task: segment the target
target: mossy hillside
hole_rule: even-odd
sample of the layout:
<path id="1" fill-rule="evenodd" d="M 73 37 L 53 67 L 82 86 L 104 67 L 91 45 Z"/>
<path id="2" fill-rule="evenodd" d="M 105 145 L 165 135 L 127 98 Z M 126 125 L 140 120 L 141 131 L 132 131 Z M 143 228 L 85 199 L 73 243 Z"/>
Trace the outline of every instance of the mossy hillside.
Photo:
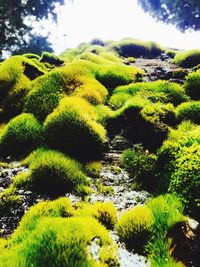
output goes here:
<path id="1" fill-rule="evenodd" d="M 29 153 L 37 147 L 41 145 L 43 141 L 43 128 L 42 126 L 32 114 L 24 113 L 20 115 L 19 115 L 11 120 L 9 122 L 4 128 L 2 132 L 1 131 L 0 142 L 0 153 L 1 157 L 12 156 L 16 158 L 18 158 L 28 154 Z"/>
<path id="2" fill-rule="evenodd" d="M 171 103 L 176 106 L 181 103 L 186 101 L 189 99 L 185 92 L 185 91 L 180 85 L 166 81 L 158 80 L 159 81 L 151 82 L 143 82 L 130 84 L 126 86 L 120 86 L 116 88 L 113 92 L 113 94 L 110 100 L 112 103 L 112 98 L 114 98 L 116 93 L 117 95 L 118 93 L 132 96 L 136 96 L 138 95 L 151 101 L 154 102 Z"/>
<path id="3" fill-rule="evenodd" d="M 175 63 L 180 66 L 186 68 L 190 68 L 194 67 L 199 64 L 200 64 L 200 49 L 192 49 L 194 50 L 190 50 L 183 52 L 177 53 L 174 59 L 174 63 Z"/>
<path id="4" fill-rule="evenodd" d="M 65 153 L 69 154 L 78 159 L 86 161 L 100 158 L 103 151 L 103 148 L 106 142 L 106 132 L 103 126 L 95 121 L 89 114 L 86 108 L 84 112 L 82 106 L 85 107 L 87 102 L 84 99 L 72 97 L 69 97 L 62 100 L 59 105 L 54 111 L 53 113 L 48 116 L 44 123 L 45 138 L 47 145 L 55 149 L 57 149 Z M 88 103 L 87 106 L 90 107 Z"/>
<path id="5" fill-rule="evenodd" d="M 2 254 L 1 261 L 6 266 L 12 266 L 8 264 L 14 262 L 15 266 L 29 266 L 30 264 L 36 266 L 46 266 L 50 261 L 53 266 L 74 266 L 75 263 L 78 266 L 107 266 L 105 262 L 114 261 L 116 265 L 116 256 L 114 252 L 115 251 L 108 233 L 105 228 L 94 219 L 90 218 L 47 218 L 41 220 L 35 230 L 31 231 L 27 239 L 23 240 L 19 245 L 11 246 L 9 250 Z M 96 238 L 100 248 L 100 263 L 94 259 L 88 247 L 95 238 Z M 108 251 L 107 256 L 102 252 L 106 249 Z"/>
<path id="6" fill-rule="evenodd" d="M 96 70 L 96 65 L 87 61 L 79 60 L 74 63 L 72 63 L 64 67 L 55 69 L 32 82 L 32 89 L 28 95 L 26 99 L 25 107 L 25 111 L 33 113 L 38 119 L 43 120 L 58 106 L 60 100 L 66 95 L 77 95 L 86 99 L 95 104 L 103 103 L 105 100 L 108 93 L 105 87 L 95 79 L 94 74 Z"/>
<path id="7" fill-rule="evenodd" d="M 83 193 L 84 187 L 90 184 L 87 177 L 83 171 L 83 168 L 80 163 L 59 152 L 51 150 L 45 149 L 39 149 L 35 151 L 27 158 L 26 163 L 29 164 L 29 172 L 25 174 L 20 174 L 15 178 L 14 183 L 15 188 L 21 188 L 30 189 L 41 194 L 55 197 L 56 196 L 61 196 L 68 192 L 75 191 L 79 193 Z"/>

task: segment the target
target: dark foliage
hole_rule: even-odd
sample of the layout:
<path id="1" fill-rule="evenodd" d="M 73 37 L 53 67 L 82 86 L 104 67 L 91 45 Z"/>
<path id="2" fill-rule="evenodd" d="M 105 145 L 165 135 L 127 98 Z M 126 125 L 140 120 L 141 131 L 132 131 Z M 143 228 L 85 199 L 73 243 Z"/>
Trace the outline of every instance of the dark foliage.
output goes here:
<path id="1" fill-rule="evenodd" d="M 199 30 L 200 28 L 200 4 L 199 0 L 173 0 L 175 1 L 167 0 L 138 0 L 139 3 L 145 11 L 149 13 L 154 17 L 155 17 L 159 20 L 176 25 L 180 30 L 184 31 L 188 29 L 190 29 Z"/>

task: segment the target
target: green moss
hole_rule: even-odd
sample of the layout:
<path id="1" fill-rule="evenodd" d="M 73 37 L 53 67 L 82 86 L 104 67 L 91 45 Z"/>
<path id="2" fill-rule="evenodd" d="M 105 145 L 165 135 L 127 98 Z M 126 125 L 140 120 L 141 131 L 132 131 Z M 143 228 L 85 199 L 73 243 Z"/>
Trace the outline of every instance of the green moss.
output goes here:
<path id="1" fill-rule="evenodd" d="M 174 62 L 178 65 L 182 67 L 189 68 L 194 67 L 200 63 L 200 49 L 193 49 L 195 50 L 190 50 L 176 54 L 175 59 L 174 57 Z"/>
<path id="2" fill-rule="evenodd" d="M 61 197 L 53 201 L 44 201 L 34 205 L 28 211 L 23 217 L 19 225 L 15 231 L 12 237 L 12 243 L 19 243 L 21 242 L 29 236 L 30 232 L 34 230 L 37 226 L 41 219 L 47 217 L 70 217 L 74 214 L 74 210 L 71 203 L 69 199 L 65 197 Z"/>
<path id="3" fill-rule="evenodd" d="M 99 177 L 100 175 L 100 173 L 102 165 L 101 161 L 92 161 L 94 162 L 90 162 L 85 165 L 85 169 L 87 174 L 92 177 Z"/>
<path id="4" fill-rule="evenodd" d="M 98 69 L 95 76 L 97 80 L 103 84 L 109 91 L 111 91 L 116 87 L 120 85 L 124 85 L 137 81 L 141 79 L 144 73 L 143 71 L 137 68 L 132 66 L 128 66 L 121 64 L 114 64 L 110 65 L 104 65 L 98 68 Z"/>
<path id="5" fill-rule="evenodd" d="M 143 82 L 131 84 L 130 85 L 117 87 L 113 92 L 113 94 L 120 93 L 128 94 L 132 96 L 140 95 L 144 98 L 148 99 L 153 102 L 171 103 L 176 106 L 177 105 L 187 100 L 188 100 L 188 98 L 185 92 L 185 91 L 180 85 L 166 81 L 158 80 L 159 81 L 151 82 Z"/>
<path id="6" fill-rule="evenodd" d="M 127 38 L 113 44 L 112 47 L 118 52 L 120 56 L 127 57 L 141 57 L 139 56 L 148 57 L 155 57 L 159 55 L 160 55 L 163 50 L 157 43 L 153 42 L 146 42 L 135 39 Z"/>
<path id="7" fill-rule="evenodd" d="M 116 226 L 116 229 L 119 236 L 121 240 L 125 243 L 127 247 L 132 249 L 133 248 L 136 252 L 143 253 L 144 253 L 144 247 L 147 243 L 150 237 L 154 220 L 153 215 L 151 211 L 148 207 L 144 206 L 137 206 L 128 211 L 124 212 L 120 217 Z"/>
<path id="8" fill-rule="evenodd" d="M 148 150 L 146 150 L 140 145 L 135 145 L 133 149 L 128 149 L 123 152 L 122 157 L 122 163 L 125 168 L 129 173 L 132 178 L 134 183 L 136 183 L 143 188 L 148 190 L 151 191 L 155 190 L 156 178 L 155 180 L 156 170 L 156 157 L 154 154 L 150 154 Z"/>
<path id="9" fill-rule="evenodd" d="M 151 210 L 154 218 L 154 222 L 152 228 L 152 233 L 151 238 L 146 250 L 149 255 L 150 260 L 152 265 L 157 267 L 162 266 L 179 266 L 179 264 L 175 262 L 175 260 L 171 257 L 170 252 L 171 241 L 167 235 L 170 228 L 176 224 L 176 223 L 185 221 L 185 218 L 182 213 L 183 207 L 180 201 L 175 196 L 171 195 L 161 195 L 152 199 L 147 203 L 147 207 Z"/>
<path id="10" fill-rule="evenodd" d="M 83 112 L 83 106 L 86 106 L 86 105 L 83 99 L 74 97 L 62 99 L 57 109 L 55 109 L 53 113 L 48 116 L 44 124 L 45 131 L 46 135 L 46 142 L 50 147 L 58 149 L 75 157 L 76 158 L 86 161 L 94 159 L 98 159 L 101 155 L 104 143 L 106 142 L 105 134 L 105 130 L 103 126 L 94 121 L 92 117 L 88 113 L 88 109 Z M 87 104 L 88 108 L 89 104 Z"/>
<path id="11" fill-rule="evenodd" d="M 115 255 L 113 255 L 114 249 L 111 238 L 105 228 L 92 218 L 47 218 L 40 221 L 35 230 L 31 231 L 29 236 L 18 245 L 11 247 L 10 251 L 5 254 L 1 255 L 1 262 L 5 261 L 7 255 L 8 263 L 12 263 L 14 258 L 15 266 L 45 266 L 50 262 L 52 266 L 93 266 L 105 266 L 105 259 L 115 260 Z M 100 262 L 94 259 L 89 247 L 93 240 L 96 240 L 99 247 L 99 258 Z M 102 257 L 101 251 L 106 249 L 109 255 L 106 257 Z"/>
<path id="12" fill-rule="evenodd" d="M 82 170 L 81 164 L 74 160 L 73 160 L 59 152 L 50 150 L 40 149 L 33 152 L 33 154 L 29 156 L 28 162 L 29 160 L 29 173 L 24 177 L 19 176 L 15 178 L 14 185 L 19 188 L 24 186 L 30 189 L 38 192 L 42 194 L 45 194 L 53 196 L 60 196 L 64 194 L 73 190 L 77 191 L 78 186 L 83 185 L 88 185 L 88 181 L 86 176 Z"/>
<path id="13" fill-rule="evenodd" d="M 32 53 L 26 53 L 22 55 L 25 57 L 31 59 L 35 58 L 39 60 L 40 58 L 40 56 L 36 54 Z"/>
<path id="14" fill-rule="evenodd" d="M 82 217 L 92 217 L 97 219 L 98 221 L 109 229 L 113 229 L 117 221 L 117 212 L 115 207 L 113 203 L 109 202 L 105 202 L 101 203 L 102 202 L 97 202 L 93 204 L 84 203 L 80 203 L 77 205 L 77 209 L 75 213 L 75 216 Z"/>
<path id="15" fill-rule="evenodd" d="M 175 117 L 173 110 L 173 106 L 170 104 L 165 105 L 160 103 L 153 104 L 149 104 L 148 100 L 141 98 L 136 97 L 131 99 L 121 108 L 114 112 L 113 116 L 108 120 L 107 128 L 110 135 L 113 135 L 120 132 L 123 129 L 125 135 L 134 143 L 141 143 L 150 150 L 154 150 L 158 148 L 166 137 L 168 130 L 168 123 L 173 125 Z"/>
<path id="16" fill-rule="evenodd" d="M 25 155 L 34 149 L 42 143 L 43 139 L 43 131 L 42 127 L 32 114 L 29 114 L 25 113 L 16 117 L 9 122 L 3 130 L 0 137 L 0 150 L 1 156 L 6 156 L 21 157 Z"/>
<path id="17" fill-rule="evenodd" d="M 165 54 L 171 58 L 174 58 L 178 52 L 177 50 L 171 49 L 166 49 L 164 52 Z"/>
<path id="18" fill-rule="evenodd" d="M 42 76 L 38 78 L 32 82 L 31 87 L 32 88 L 29 94 L 27 95 L 25 105 L 24 111 L 27 112 L 32 113 L 40 120 L 44 120 L 48 114 L 50 114 L 53 110 L 58 104 L 60 100 L 63 96 L 63 92 L 66 85 L 66 78 L 64 73 L 62 69 L 55 69 L 55 70 Z"/>
<path id="19" fill-rule="evenodd" d="M 191 102 L 183 103 L 176 108 L 176 115 L 178 120 L 180 121 L 187 120 L 191 120 L 193 123 L 200 124 L 200 101 L 195 101 Z"/>
<path id="20" fill-rule="evenodd" d="M 200 181 L 200 144 L 195 143 L 188 147 L 184 147 L 181 152 L 175 163 L 175 169 L 172 174 L 169 189 L 169 191 L 178 195 L 186 206 L 186 210 L 194 217 L 199 218 L 200 194 L 199 195 Z"/>
<path id="21" fill-rule="evenodd" d="M 194 72 L 190 74 L 186 77 L 186 82 L 185 80 L 184 87 L 186 92 L 190 97 L 191 99 L 196 100 L 200 100 L 200 71 L 196 71 L 198 72 Z"/>
<path id="22" fill-rule="evenodd" d="M 47 52 L 43 52 L 40 59 L 41 62 L 46 62 L 52 65 L 59 66 L 63 64 L 65 62 L 63 61 L 57 56 L 52 53 Z"/>

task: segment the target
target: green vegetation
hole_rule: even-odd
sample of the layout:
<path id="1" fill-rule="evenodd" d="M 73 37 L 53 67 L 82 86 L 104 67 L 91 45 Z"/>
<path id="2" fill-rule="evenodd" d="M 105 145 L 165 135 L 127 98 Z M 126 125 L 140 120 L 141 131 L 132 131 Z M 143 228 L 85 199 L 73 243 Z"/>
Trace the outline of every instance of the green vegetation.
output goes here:
<path id="1" fill-rule="evenodd" d="M 128 39 L 123 39 L 120 41 L 112 44 L 113 49 L 117 51 L 118 52 L 120 56 L 127 57 L 141 57 L 139 56 L 148 57 L 154 57 L 160 55 L 163 50 L 157 43 L 153 42 L 144 42 L 136 39 L 126 38 Z"/>
<path id="2" fill-rule="evenodd" d="M 130 210 L 123 213 L 119 219 L 117 224 L 116 227 L 117 232 L 121 240 L 124 241 L 128 248 L 132 248 L 136 251 L 141 253 L 144 252 L 144 246 L 146 245 L 149 238 L 152 230 L 152 226 L 154 221 L 152 212 L 151 211 L 148 207 L 144 206 L 137 206 Z"/>
<path id="3" fill-rule="evenodd" d="M 146 250 L 149 256 L 152 266 L 158 267 L 163 266 L 180 266 L 175 261 L 170 255 L 171 243 L 172 242 L 168 236 L 167 237 L 168 232 L 171 228 L 173 226 L 177 223 L 186 220 L 184 216 L 182 215 L 183 207 L 181 203 L 175 196 L 171 195 L 161 195 L 156 198 L 154 198 L 147 203 L 147 206 L 151 211 L 153 215 L 154 221 L 152 228 L 152 233 L 150 241 L 146 248 Z"/>
<path id="4" fill-rule="evenodd" d="M 29 173 L 25 174 L 20 174 L 16 177 L 14 181 L 14 185 L 18 188 L 23 187 L 28 188 L 40 193 L 55 196 L 65 195 L 64 194 L 73 190 L 79 191 L 79 185 L 87 185 L 88 183 L 86 175 L 83 173 L 81 164 L 74 160 L 73 160 L 59 152 L 55 151 L 42 149 L 38 149 L 32 153 L 26 161 L 29 165 Z"/>
<path id="5" fill-rule="evenodd" d="M 188 147 L 184 147 L 181 151 L 181 153 L 177 159 L 175 163 L 176 166 L 171 178 L 171 180 L 169 188 L 169 192 L 172 192 L 176 194 L 180 197 L 182 201 L 185 205 L 187 211 L 195 217 L 199 219 L 200 194 L 199 190 L 200 186 L 200 171 L 199 167 L 200 165 L 200 144 L 195 143 Z"/>
<path id="6" fill-rule="evenodd" d="M 126 86 L 121 86 L 116 88 L 113 92 L 113 96 L 116 94 L 120 93 L 127 94 L 131 96 L 134 96 L 139 95 L 153 102 L 171 103 L 176 106 L 177 105 L 183 102 L 188 100 L 188 98 L 183 88 L 179 85 L 175 83 L 170 83 L 172 82 L 157 80 L 159 81 L 151 82 L 145 82 L 147 83 L 142 82 L 138 83 L 130 84 Z"/>
<path id="7" fill-rule="evenodd" d="M 24 114 L 19 115 L 13 119 L 6 125 L 1 133 L 0 140 L 0 155 L 4 157 L 8 156 L 19 157 L 23 156 L 27 154 L 33 150 L 43 142 L 43 129 L 41 125 L 35 118 L 32 114 L 22 113 Z"/>
<path id="8" fill-rule="evenodd" d="M 127 248 L 147 257 L 152 266 L 182 266 L 172 255 L 175 250 L 174 243 L 177 237 L 173 230 L 180 226 L 187 226 L 187 219 L 182 212 L 199 221 L 200 191 L 200 118 L 199 71 L 197 66 L 190 71 L 179 67 L 169 72 L 167 79 L 182 79 L 183 85 L 165 80 L 147 81 L 148 75 L 134 65 L 141 61 L 132 56 L 152 58 L 159 56 L 164 60 L 168 52 L 170 57 L 175 51 L 166 51 L 153 42 L 143 42 L 127 38 L 118 42 L 110 41 L 93 40 L 89 43 L 82 43 L 76 48 L 67 50 L 59 58 L 45 51 L 41 57 L 30 53 L 19 56 L 13 56 L 0 64 L 0 161 L 0 204 L 0 214 L 3 222 L 16 224 L 18 219 L 26 212 L 14 233 L 5 240 L 0 238 L 0 266 L 5 267 L 47 266 L 108 267 L 120 266 L 117 259 L 117 244 L 113 245 L 112 238 L 106 229 L 112 230 L 119 238 L 119 242 L 124 242 Z M 131 200 L 127 197 L 127 211 L 123 207 L 124 203 L 117 203 L 116 197 L 126 197 L 124 189 L 127 175 L 127 190 L 146 190 L 152 194 L 150 199 L 141 206 L 130 207 L 137 200 L 137 196 Z M 13 160 L 21 160 L 19 168 Z M 119 161 L 119 151 L 124 151 Z M 2 236 L 8 230 L 2 228 Z M 33 202 L 38 204 L 30 207 Z"/>
<path id="9" fill-rule="evenodd" d="M 96 202 L 95 204 L 79 203 L 78 208 L 75 212 L 75 215 L 73 216 L 84 217 L 91 217 L 95 218 L 108 229 L 113 229 L 117 221 L 117 212 L 115 207 L 113 203 L 109 202 L 99 203 L 101 202 Z"/>
<path id="10" fill-rule="evenodd" d="M 195 49 L 197 50 L 189 50 L 185 52 L 183 52 L 177 53 L 174 59 L 174 63 L 182 67 L 189 68 L 195 67 L 196 65 L 200 64 L 200 49 Z"/>
<path id="11" fill-rule="evenodd" d="M 191 120 L 193 123 L 200 124 L 200 101 L 192 101 L 194 102 L 189 102 L 183 103 L 176 108 L 176 115 L 178 120 L 180 121 L 187 120 Z"/>
<path id="12" fill-rule="evenodd" d="M 104 143 L 106 142 L 105 134 L 105 130 L 102 125 L 101 125 L 94 120 L 90 114 L 92 110 L 92 106 L 91 106 L 84 100 L 80 98 L 70 97 L 72 98 L 66 98 L 61 101 L 57 109 L 55 109 L 53 113 L 48 116 L 44 124 L 45 133 L 46 141 L 49 146 L 53 148 L 58 149 L 75 157 L 79 159 L 87 161 L 87 160 L 98 159 L 101 155 Z"/>
<path id="13" fill-rule="evenodd" d="M 28 266 L 32 265 L 37 266 L 46 266 L 50 261 L 52 266 L 73 266 L 75 262 L 77 266 L 107 266 L 103 265 L 108 261 L 116 261 L 116 256 L 115 256 L 111 238 L 105 228 L 94 219 L 90 218 L 45 218 L 40 220 L 35 229 L 29 232 L 27 238 L 22 241 L 17 245 L 13 244 L 9 250 L 2 251 L 1 262 L 6 266 L 11 266 L 14 260 L 14 266 Z M 96 237 L 100 250 L 99 255 L 100 265 L 94 259 L 89 249 L 89 246 Z M 107 255 L 102 251 L 107 250 Z"/>
<path id="14" fill-rule="evenodd" d="M 149 191 L 155 190 L 155 184 L 156 160 L 156 156 L 152 154 L 150 154 L 148 150 L 146 150 L 140 145 L 135 145 L 132 149 L 128 149 L 123 152 L 122 157 L 122 163 L 125 169 L 129 172 L 131 177 L 132 177 L 134 183 L 135 183 L 139 186 L 148 190 Z"/>
<path id="15" fill-rule="evenodd" d="M 200 100 L 200 89 L 199 91 L 200 85 L 200 71 L 199 71 L 192 73 L 187 76 L 186 79 L 185 84 L 184 82 L 184 86 L 186 93 L 192 98 L 190 99 L 196 100 Z"/>
<path id="16" fill-rule="evenodd" d="M 40 61 L 42 62 L 46 62 L 50 64 L 51 65 L 59 66 L 63 64 L 64 62 L 58 57 L 52 53 L 47 52 L 43 52 L 41 56 L 41 57 Z"/>

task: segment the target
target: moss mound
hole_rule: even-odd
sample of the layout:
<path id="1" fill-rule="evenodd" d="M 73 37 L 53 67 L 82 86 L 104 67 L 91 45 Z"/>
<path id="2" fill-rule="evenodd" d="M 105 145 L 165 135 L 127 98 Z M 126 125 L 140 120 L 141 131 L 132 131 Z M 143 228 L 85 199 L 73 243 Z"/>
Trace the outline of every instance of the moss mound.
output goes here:
<path id="1" fill-rule="evenodd" d="M 161 54 L 163 50 L 157 43 L 153 42 L 145 42 L 135 39 L 129 39 L 127 38 L 113 44 L 112 47 L 118 52 L 120 56 L 127 57 L 141 57 L 139 56 L 148 57 L 155 57 Z"/>
<path id="2" fill-rule="evenodd" d="M 154 219 L 151 211 L 148 207 L 144 206 L 137 206 L 128 211 L 124 212 L 119 219 L 117 224 L 116 227 L 117 232 L 121 240 L 124 241 L 128 248 L 133 249 L 137 252 L 141 253 L 145 253 L 144 252 L 143 250 L 145 245 L 146 245 L 151 233 Z"/>
<path id="3" fill-rule="evenodd" d="M 200 71 L 198 71 L 193 73 L 192 73 L 187 76 L 186 79 L 185 84 L 184 82 L 184 87 L 186 92 L 190 97 L 191 99 L 196 100 L 200 100 Z"/>
<path id="4" fill-rule="evenodd" d="M 111 239 L 105 228 L 94 219 L 90 218 L 70 218 L 66 219 L 62 218 L 47 218 L 40 221 L 35 230 L 31 231 L 30 232 L 29 236 L 18 245 L 11 246 L 11 249 L 3 253 L 1 257 L 1 262 L 5 262 L 5 266 L 12 266 L 10 264 L 15 260 L 16 266 L 20 265 L 21 266 L 45 266 L 50 263 L 53 266 L 99 266 L 100 263 L 103 267 L 107 261 L 113 261 L 114 257 L 112 243 Z M 90 245 L 95 238 L 99 247 L 99 261 L 96 261 L 90 250 Z M 107 250 L 106 258 L 104 251 Z"/>
<path id="5" fill-rule="evenodd" d="M 188 98 L 185 92 L 185 91 L 180 85 L 166 81 L 158 80 L 159 81 L 151 82 L 145 82 L 135 83 L 125 86 L 120 86 L 116 88 L 113 92 L 113 98 L 117 93 L 129 95 L 130 97 L 133 96 L 138 96 L 138 95 L 153 102 L 171 103 L 176 106 L 177 105 L 183 102 L 188 100 Z"/>
<path id="6" fill-rule="evenodd" d="M 11 156 L 16 157 L 21 157 L 27 154 L 33 150 L 42 143 L 43 139 L 43 129 L 41 125 L 32 114 L 29 114 L 26 113 L 19 115 L 10 121 L 3 130 L 0 137 L 0 151 L 1 157 Z"/>
<path id="7" fill-rule="evenodd" d="M 200 101 L 195 101 L 191 102 L 183 103 L 176 108 L 176 115 L 178 120 L 180 121 L 187 120 L 191 120 L 193 123 L 200 124 Z"/>
<path id="8" fill-rule="evenodd" d="M 60 150 L 73 156 L 78 159 L 86 161 L 94 159 L 98 159 L 101 155 L 103 147 L 106 141 L 105 134 L 105 129 L 93 119 L 89 113 L 92 108 L 86 101 L 80 98 L 74 97 L 70 97 L 62 100 L 59 105 L 54 111 L 53 113 L 48 116 L 44 124 L 45 133 L 46 141 L 49 146 Z M 85 107 L 85 111 L 83 111 L 83 107 Z"/>
<path id="9" fill-rule="evenodd" d="M 24 187 L 31 189 L 42 194 L 53 196 L 61 196 L 68 192 L 70 192 L 73 190 L 78 191 L 80 190 L 79 186 L 83 186 L 88 184 L 87 178 L 82 169 L 81 164 L 74 160 L 73 160 L 59 152 L 50 150 L 42 149 L 34 151 L 27 161 L 30 164 L 29 169 L 29 173 L 24 175 L 20 175 L 15 179 L 14 183 L 17 188 Z"/>
<path id="10" fill-rule="evenodd" d="M 193 49 L 195 50 L 184 51 L 186 52 L 181 52 L 175 55 L 174 62 L 178 65 L 182 67 L 189 68 L 195 67 L 196 65 L 200 64 L 200 49 Z"/>

